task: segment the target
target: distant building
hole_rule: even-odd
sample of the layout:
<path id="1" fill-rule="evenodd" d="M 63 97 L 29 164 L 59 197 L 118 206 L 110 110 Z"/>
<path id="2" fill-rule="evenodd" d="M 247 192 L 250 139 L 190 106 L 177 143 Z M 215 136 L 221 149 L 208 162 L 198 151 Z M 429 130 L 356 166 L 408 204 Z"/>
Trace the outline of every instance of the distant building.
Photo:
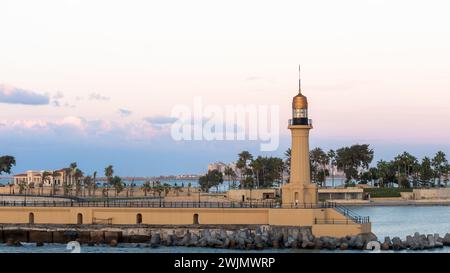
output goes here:
<path id="1" fill-rule="evenodd" d="M 61 186 L 66 178 L 68 184 L 75 184 L 76 181 L 74 176 L 69 173 L 66 173 L 65 169 L 59 169 L 61 170 L 49 171 L 36 171 L 30 170 L 25 173 L 13 175 L 13 180 L 15 185 L 18 185 L 22 183 L 27 183 L 25 184 L 30 185 L 39 186 L 41 183 L 44 186 L 52 186 L 54 185 Z M 44 172 L 48 172 L 50 174 L 45 177 L 43 177 Z M 83 177 L 79 177 L 77 180 L 82 181 Z"/>
<path id="2" fill-rule="evenodd" d="M 238 177 L 240 176 L 240 170 L 237 168 L 235 163 L 225 164 L 227 163 L 220 162 L 216 162 L 208 165 L 208 171 L 216 170 L 220 172 L 226 177 L 225 173 L 225 169 L 228 167 L 229 167 L 235 172 Z"/>

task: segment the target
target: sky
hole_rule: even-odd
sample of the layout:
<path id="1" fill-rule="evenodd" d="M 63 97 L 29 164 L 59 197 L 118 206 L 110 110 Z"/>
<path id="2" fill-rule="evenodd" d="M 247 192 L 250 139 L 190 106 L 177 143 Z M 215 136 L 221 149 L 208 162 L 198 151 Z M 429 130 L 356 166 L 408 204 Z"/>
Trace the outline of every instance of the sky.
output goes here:
<path id="1" fill-rule="evenodd" d="M 208 163 L 217 161 L 232 162 L 241 150 L 249 150 L 254 154 L 281 156 L 290 144 L 287 122 L 291 114 L 291 101 L 298 89 L 298 65 L 301 64 L 302 89 L 309 102 L 309 115 L 314 121 L 310 142 L 311 147 L 336 148 L 357 143 L 369 143 L 375 151 L 375 160 L 388 159 L 406 150 L 420 157 L 433 155 L 438 150 L 450 153 L 450 35 L 449 1 L 358 0 L 278 1 L 186 1 L 20 0 L 2 0 L 0 7 L 0 155 L 9 154 L 16 157 L 17 164 L 13 171 L 19 173 L 29 169 L 54 169 L 66 166 L 75 161 L 85 172 L 102 171 L 106 165 L 113 164 L 118 175 L 146 176 L 205 172 Z M 171 135 L 174 106 L 184 105 L 192 110 L 195 96 L 201 98 L 204 105 L 270 105 L 279 107 L 279 148 L 273 151 L 260 151 L 260 140 L 222 141 L 175 141 Z"/>

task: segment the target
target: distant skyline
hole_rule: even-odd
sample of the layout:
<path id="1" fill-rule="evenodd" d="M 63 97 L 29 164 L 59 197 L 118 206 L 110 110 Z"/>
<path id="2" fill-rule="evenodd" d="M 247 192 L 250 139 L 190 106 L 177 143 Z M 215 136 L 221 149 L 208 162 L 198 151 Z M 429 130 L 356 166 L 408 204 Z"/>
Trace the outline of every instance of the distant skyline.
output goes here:
<path id="1" fill-rule="evenodd" d="M 9 154 L 17 158 L 15 174 L 30 169 L 56 169 L 77 161 L 81 169 L 89 173 L 95 170 L 102 172 L 106 165 L 113 164 L 118 175 L 147 176 L 205 172 L 209 162 L 235 160 L 239 152 L 246 149 L 255 154 L 280 156 L 291 145 L 286 121 L 291 117 L 291 100 L 298 90 L 297 65 L 302 65 L 302 89 L 309 101 L 309 116 L 314 120 L 314 128 L 311 132 L 311 147 L 336 148 L 357 143 L 371 144 L 375 151 L 375 160 L 388 159 L 406 150 L 419 157 L 431 156 L 440 149 L 450 155 L 450 130 L 448 126 L 450 115 L 450 19 L 447 14 L 450 4 L 446 1 L 383 1 L 379 0 L 309 1 L 157 1 L 7 0 L 0 3 L 0 155 Z M 171 110 L 177 104 L 193 105 L 193 97 L 201 97 L 206 104 L 224 105 L 249 104 L 276 105 L 280 107 L 280 148 L 272 153 L 259 153 L 259 141 L 197 141 L 175 142 L 170 138 Z"/>

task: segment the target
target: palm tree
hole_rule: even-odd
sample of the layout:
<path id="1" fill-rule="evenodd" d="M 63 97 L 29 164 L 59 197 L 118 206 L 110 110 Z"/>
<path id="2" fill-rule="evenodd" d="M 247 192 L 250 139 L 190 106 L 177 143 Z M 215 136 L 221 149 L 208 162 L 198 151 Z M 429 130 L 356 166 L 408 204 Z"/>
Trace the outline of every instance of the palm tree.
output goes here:
<path id="1" fill-rule="evenodd" d="M 236 162 L 236 166 L 240 171 L 241 179 L 241 187 L 243 183 L 243 181 L 247 181 L 246 182 L 250 180 L 248 176 L 251 175 L 252 175 L 251 169 L 249 169 L 248 164 L 253 160 L 253 156 L 247 151 L 242 151 L 242 152 L 238 154 L 238 161 Z"/>
<path id="2" fill-rule="evenodd" d="M 89 175 L 85 177 L 84 176 L 83 183 L 85 189 L 87 186 L 88 192 L 88 196 L 91 196 L 91 193 L 94 186 L 94 182 L 92 181 L 94 181 L 90 175 Z"/>
<path id="3" fill-rule="evenodd" d="M 444 173 L 447 172 L 449 162 L 448 164 L 448 162 L 446 158 L 446 154 L 444 152 L 440 151 L 438 151 L 435 156 L 432 160 L 432 165 L 434 169 L 435 177 L 436 179 L 437 177 L 438 187 L 442 186 L 441 185 L 441 180 Z"/>
<path id="4" fill-rule="evenodd" d="M 183 191 L 181 186 L 177 185 L 177 184 L 176 182 L 173 188 L 174 192 L 175 192 L 176 196 L 179 196 L 179 193 Z"/>
<path id="5" fill-rule="evenodd" d="M 114 173 L 113 167 L 114 166 L 110 165 L 106 167 L 104 171 L 105 175 L 106 176 L 108 181 L 107 180 L 106 186 L 107 184 L 106 191 L 106 195 L 109 196 L 109 186 L 111 183 L 112 177 Z"/>
<path id="6" fill-rule="evenodd" d="M 56 193 L 56 178 L 59 177 L 60 177 L 60 173 L 56 171 L 52 171 L 54 172 L 51 172 L 52 180 L 52 190 L 51 195 L 55 195 Z"/>
<path id="7" fill-rule="evenodd" d="M 47 171 L 43 171 L 45 172 L 42 172 L 41 177 L 41 181 L 38 186 L 39 186 L 39 190 L 41 195 L 43 195 L 43 189 L 45 182 L 45 181 L 49 181 L 49 177 L 51 176 L 51 173 Z"/>
<path id="8" fill-rule="evenodd" d="M 191 189 L 192 185 L 191 182 L 189 182 L 187 188 L 188 188 L 188 192 L 187 195 L 190 196 L 191 194 Z"/>
<path id="9" fill-rule="evenodd" d="M 110 179 L 110 183 L 115 190 L 115 194 L 116 198 L 118 196 L 120 192 L 122 192 L 124 188 L 124 184 L 122 180 L 119 176 L 115 176 Z"/>
<path id="10" fill-rule="evenodd" d="M 81 178 L 82 178 L 84 174 L 83 173 L 80 169 L 76 169 L 73 176 L 75 180 L 76 191 L 75 195 L 77 196 L 81 195 L 82 189 L 85 187 L 82 184 Z"/>
<path id="11" fill-rule="evenodd" d="M 93 179 L 93 194 L 95 197 L 95 192 L 97 188 L 97 178 L 96 180 L 97 175 L 97 171 L 94 171 L 92 179 Z"/>
<path id="12" fill-rule="evenodd" d="M 287 171 L 288 175 L 288 181 L 287 181 L 289 184 L 290 176 L 291 160 L 291 148 L 288 148 L 285 152 L 284 154 L 285 158 L 284 165 L 285 167 L 283 168 Z"/>
<path id="13" fill-rule="evenodd" d="M 64 173 L 63 186 L 64 195 L 67 195 L 71 190 L 72 185 L 69 181 L 69 177 L 71 173 L 71 169 L 69 168 L 65 168 L 63 169 Z"/>
<path id="14" fill-rule="evenodd" d="M 260 157 L 259 157 L 254 160 L 253 159 L 249 165 L 251 167 L 252 171 L 255 176 L 256 180 L 256 188 L 259 188 L 259 181 L 260 171 L 264 170 L 263 169 L 263 165 L 261 161 Z"/>
<path id="15" fill-rule="evenodd" d="M 152 191 L 152 188 L 150 182 L 151 181 L 146 181 L 142 186 L 141 188 L 144 193 L 144 196 L 147 196 L 147 194 L 151 189 Z"/>
<path id="16" fill-rule="evenodd" d="M 163 184 L 163 188 L 165 195 L 164 194 L 165 198 L 170 192 L 172 188 L 170 184 L 165 183 Z"/>
<path id="17" fill-rule="evenodd" d="M 336 152 L 332 149 L 330 149 L 327 154 L 329 159 L 330 165 L 331 174 L 332 180 L 332 187 L 336 186 L 335 185 L 334 178 L 334 170 L 336 166 Z"/>
<path id="18" fill-rule="evenodd" d="M 229 186 L 229 190 L 231 187 L 231 178 L 235 176 L 236 176 L 236 174 L 233 169 L 229 166 L 226 166 L 224 172 L 224 173 L 228 178 Z"/>

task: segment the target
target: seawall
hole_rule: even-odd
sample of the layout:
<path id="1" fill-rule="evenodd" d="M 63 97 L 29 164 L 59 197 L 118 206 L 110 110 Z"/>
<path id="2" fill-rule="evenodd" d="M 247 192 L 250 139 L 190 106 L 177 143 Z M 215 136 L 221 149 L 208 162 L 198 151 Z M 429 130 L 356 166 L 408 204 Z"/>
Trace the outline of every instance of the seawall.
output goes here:
<path id="1" fill-rule="evenodd" d="M 111 226 L 122 226 L 133 225 L 137 228 L 141 225 L 168 226 L 204 225 L 245 225 L 311 227 L 313 236 L 331 236 L 335 237 L 350 236 L 371 232 L 371 223 L 357 223 L 332 208 L 295 208 L 291 209 L 285 208 L 179 208 L 117 207 L 31 207 L 0 207 L 0 224 L 62 225 L 86 225 L 107 224 Z"/>

